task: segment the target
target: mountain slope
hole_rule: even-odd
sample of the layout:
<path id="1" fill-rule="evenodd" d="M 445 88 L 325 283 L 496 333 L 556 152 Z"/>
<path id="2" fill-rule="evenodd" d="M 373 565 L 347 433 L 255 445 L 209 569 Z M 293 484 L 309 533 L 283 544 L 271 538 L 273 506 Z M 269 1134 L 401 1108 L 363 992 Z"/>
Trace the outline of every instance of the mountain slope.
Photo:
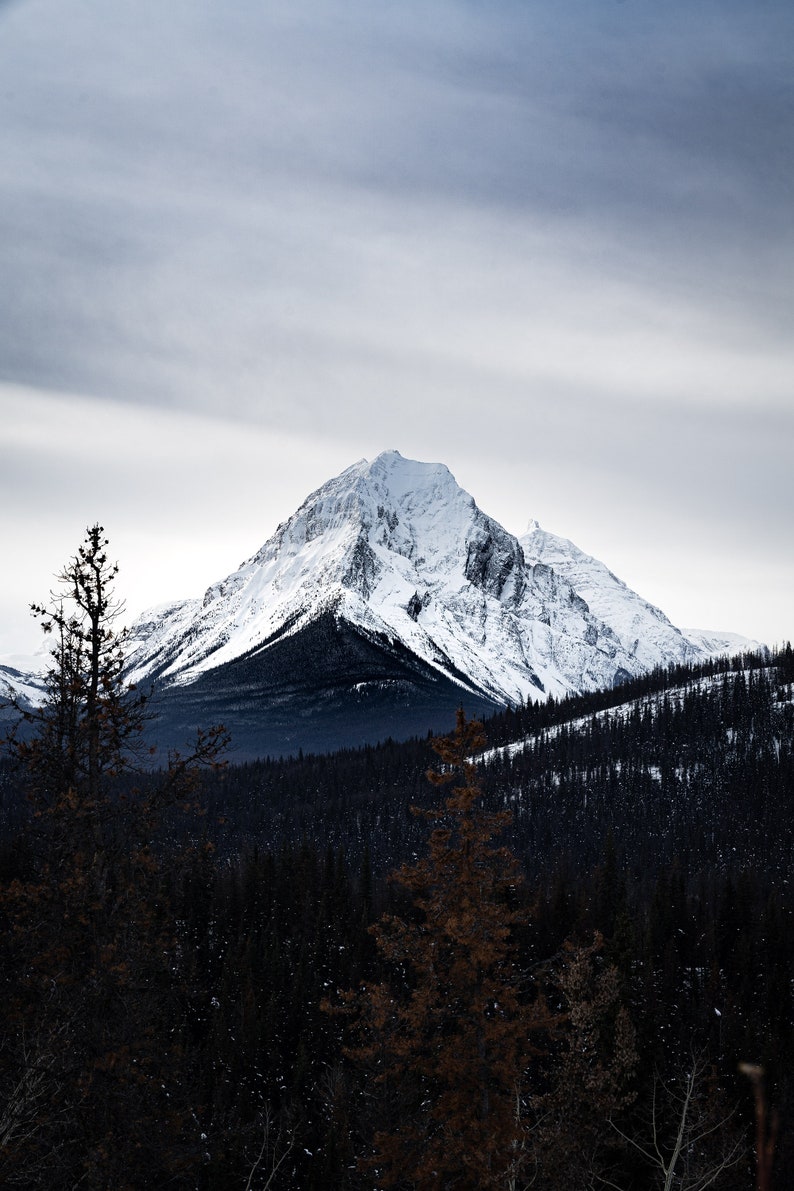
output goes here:
<path id="1" fill-rule="evenodd" d="M 642 666 L 622 645 L 612 628 L 592 613 L 568 583 L 542 562 L 528 567 L 519 541 L 482 512 L 443 465 L 414 463 L 390 451 L 370 463 L 362 461 L 318 489 L 251 559 L 225 581 L 211 586 L 202 598 L 157 610 L 134 625 L 128 649 L 134 675 L 185 684 L 252 651 L 269 649 L 284 636 L 296 634 L 325 613 L 368 634 L 395 642 L 461 687 L 503 704 L 611 684 Z"/>
<path id="2" fill-rule="evenodd" d="M 569 540 L 545 531 L 533 520 L 528 530 L 520 539 L 527 561 L 546 565 L 569 584 L 587 604 L 591 612 L 610 626 L 623 647 L 642 669 L 648 669 L 660 664 L 687 663 L 712 651 L 688 638 L 683 631 L 674 626 L 663 612 L 633 591 L 601 562 L 581 550 Z"/>
<path id="3" fill-rule="evenodd" d="M 400 643 L 365 633 L 326 611 L 297 632 L 278 635 L 266 648 L 254 650 L 216 668 L 202 671 L 192 682 L 161 688 L 156 703 L 159 714 L 151 738 L 165 748 L 189 738 L 196 727 L 222 721 L 231 729 L 234 754 L 252 757 L 290 755 L 302 751 L 325 752 L 425 734 L 430 730 L 443 733 L 452 730 L 455 710 L 463 702 L 469 714 L 481 717 L 494 713 L 500 704 L 461 686 L 405 649 Z"/>

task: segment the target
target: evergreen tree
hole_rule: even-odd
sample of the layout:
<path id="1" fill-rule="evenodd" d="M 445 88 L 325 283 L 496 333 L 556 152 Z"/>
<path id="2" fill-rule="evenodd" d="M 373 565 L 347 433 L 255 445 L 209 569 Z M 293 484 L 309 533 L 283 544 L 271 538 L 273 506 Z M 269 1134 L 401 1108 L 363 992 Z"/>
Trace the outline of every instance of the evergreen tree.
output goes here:
<path id="1" fill-rule="evenodd" d="M 610 1184 L 608 1174 L 623 1158 L 610 1123 L 621 1119 L 634 1100 L 633 1077 L 638 1060 L 634 1027 L 621 1000 L 620 977 L 617 968 L 604 962 L 601 937 L 597 935 L 589 947 L 564 946 L 557 967 L 556 979 L 568 1016 L 545 1064 L 546 1089 L 533 1103 L 535 1123 L 532 1134 L 540 1185 L 546 1188 L 582 1188 Z"/>
<path id="2" fill-rule="evenodd" d="M 120 608 L 112 596 L 117 567 L 109 562 L 104 531 L 96 524 L 59 577 L 62 586 L 50 607 L 32 606 L 46 633 L 56 634 L 45 702 L 38 711 L 24 711 L 19 731 L 10 739 L 11 752 L 23 766 L 34 814 L 29 833 L 30 863 L 26 872 L 0 889 L 4 1029 L 0 1042 L 0 1088 L 16 1107 L 4 1135 L 0 1129 L 0 1182 L 28 1187 L 134 1188 L 179 1175 L 190 1163 L 189 1112 L 180 1088 L 178 1032 L 158 1033 L 158 1023 L 175 1016 L 175 935 L 155 846 L 160 812 L 190 792 L 200 764 L 214 764 L 226 737 L 221 728 L 200 736 L 190 757 L 175 757 L 160 779 L 145 778 L 137 789 L 120 781 L 141 752 L 145 702 L 123 681 L 123 652 L 114 627 Z"/>
<path id="3" fill-rule="evenodd" d="M 538 986 L 524 988 L 517 958 L 516 929 L 527 925 L 528 911 L 517 899 L 521 876 L 512 852 L 492 842 L 510 819 L 509 813 L 485 813 L 473 759 L 486 743 L 479 723 L 467 721 L 459 711 L 455 733 L 434 743 L 442 767 L 428 775 L 437 786 L 453 786 L 441 805 L 429 811 L 413 811 L 432 825 L 427 856 L 398 870 L 395 880 L 410 902 L 404 915 L 386 915 L 371 929 L 390 978 L 366 987 L 363 997 L 351 997 L 361 1010 L 360 1043 L 351 1053 L 371 1069 L 381 1116 L 375 1120 L 373 1144 L 361 1163 L 381 1187 L 410 1187 L 430 1191 L 453 1187 L 490 1188 L 511 1186 L 528 1160 L 523 1102 L 528 1065 L 555 1021 Z"/>
<path id="4" fill-rule="evenodd" d="M 122 681 L 123 650 L 114 626 L 123 609 L 112 593 L 118 566 L 108 560 L 108 540 L 101 525 L 90 527 L 76 554 L 58 575 L 60 590 L 52 595 L 50 605 L 34 604 L 30 606 L 46 635 L 55 637 L 45 681 L 46 698 L 40 709 L 19 709 L 19 725 L 10 742 L 12 751 L 25 765 L 29 786 L 41 810 L 70 788 L 95 805 L 103 789 L 103 780 L 127 769 L 140 746 L 146 700 Z"/>

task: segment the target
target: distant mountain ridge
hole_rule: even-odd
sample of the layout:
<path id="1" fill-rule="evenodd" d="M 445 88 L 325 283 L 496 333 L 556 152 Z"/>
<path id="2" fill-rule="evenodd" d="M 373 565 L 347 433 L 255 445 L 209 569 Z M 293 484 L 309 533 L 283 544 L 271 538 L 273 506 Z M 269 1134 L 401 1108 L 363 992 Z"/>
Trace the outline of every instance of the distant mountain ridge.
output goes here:
<path id="1" fill-rule="evenodd" d="M 687 663 L 709 654 L 706 644 L 695 641 L 685 631 L 674 626 L 665 614 L 631 589 L 601 562 L 582 551 L 570 541 L 542 529 L 534 520 L 520 540 L 527 562 L 545 564 L 572 586 L 579 596 L 585 600 L 592 614 L 610 626 L 624 647 L 642 669 L 650 669 L 662 663 Z"/>
<path id="2" fill-rule="evenodd" d="M 317 489 L 250 559 L 199 597 L 155 608 L 133 623 L 126 645 L 130 679 L 160 691 L 161 729 L 167 739 L 195 724 L 223 720 L 246 752 L 260 755 L 340 746 L 446 727 L 459 702 L 478 715 L 503 706 L 612 686 L 657 665 L 693 661 L 708 654 L 708 642 L 691 639 L 594 559 L 534 524 L 520 541 L 480 509 L 443 464 L 412 461 L 391 450 L 371 461 L 361 460 Z"/>

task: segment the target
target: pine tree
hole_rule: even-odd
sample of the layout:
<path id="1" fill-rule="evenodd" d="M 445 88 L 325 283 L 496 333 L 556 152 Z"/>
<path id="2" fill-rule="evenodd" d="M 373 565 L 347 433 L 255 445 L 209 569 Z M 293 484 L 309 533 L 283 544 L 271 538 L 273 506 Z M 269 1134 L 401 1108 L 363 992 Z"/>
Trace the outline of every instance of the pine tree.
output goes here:
<path id="1" fill-rule="evenodd" d="M 609 1122 L 619 1120 L 634 1100 L 633 1076 L 638 1062 L 635 1031 L 625 1006 L 621 1002 L 620 975 L 615 967 L 604 962 L 602 937 L 597 934 L 591 946 L 564 945 L 556 964 L 556 982 L 567 1010 L 567 1019 L 546 1064 L 546 1087 L 533 1104 L 536 1123 L 533 1133 L 540 1184 L 548 1189 L 610 1185 L 606 1173 L 618 1158 L 617 1135 Z"/>
<path id="2" fill-rule="evenodd" d="M 521 875 L 514 855 L 493 841 L 511 819 L 509 813 L 494 814 L 483 811 L 474 758 L 486 744 L 481 726 L 459 712 L 455 733 L 434 743 L 442 767 L 428 775 L 438 787 L 452 786 L 442 804 L 429 811 L 413 811 L 432 825 L 427 856 L 397 871 L 396 883 L 411 901 L 405 916 L 386 915 L 371 929 L 390 978 L 347 1000 L 359 1008 L 359 1044 L 349 1052 L 370 1070 L 381 1118 L 373 1120 L 374 1140 L 361 1162 L 380 1188 L 411 1187 L 420 1190 L 511 1187 L 528 1158 L 523 1107 L 527 1069 L 542 1039 L 556 1023 L 538 987 L 525 988 L 517 958 L 516 929 L 527 925 L 529 914 L 518 898 Z"/>
<path id="3" fill-rule="evenodd" d="M 0 889 L 4 1031 L 0 1041 L 0 1089 L 21 1089 L 12 1126 L 0 1135 L 0 1181 L 9 1186 L 115 1188 L 149 1185 L 166 1171 L 174 1178 L 189 1147 L 182 1133 L 187 1118 L 179 1109 L 179 1056 L 171 1030 L 165 1039 L 157 1030 L 174 1004 L 174 931 L 155 845 L 161 811 L 189 793 L 201 764 L 215 764 L 226 737 L 221 728 L 199 736 L 194 753 L 174 760 L 160 777 L 144 776 L 136 788 L 124 774 L 134 768 L 141 753 L 146 701 L 124 683 L 122 642 L 114 627 L 121 610 L 112 593 L 117 567 L 109 561 L 104 530 L 96 524 L 59 576 L 61 587 L 49 606 L 33 605 L 45 632 L 55 636 L 45 702 L 39 710 L 25 711 L 9 749 L 23 767 L 34 813 L 29 832 L 31 861 L 27 874 Z"/>
<path id="4" fill-rule="evenodd" d="M 104 779 L 127 769 L 139 745 L 145 717 L 145 699 L 123 683 L 123 645 L 114 625 L 124 608 L 112 595 L 118 566 L 108 561 L 108 541 L 100 525 L 89 528 L 76 554 L 58 575 L 60 587 L 48 604 L 30 605 L 45 634 L 55 639 L 50 652 L 51 663 L 45 679 L 46 698 L 40 709 L 19 709 L 19 725 L 10 743 L 13 754 L 24 763 L 30 788 L 41 810 L 69 788 L 94 804 L 101 794 Z"/>

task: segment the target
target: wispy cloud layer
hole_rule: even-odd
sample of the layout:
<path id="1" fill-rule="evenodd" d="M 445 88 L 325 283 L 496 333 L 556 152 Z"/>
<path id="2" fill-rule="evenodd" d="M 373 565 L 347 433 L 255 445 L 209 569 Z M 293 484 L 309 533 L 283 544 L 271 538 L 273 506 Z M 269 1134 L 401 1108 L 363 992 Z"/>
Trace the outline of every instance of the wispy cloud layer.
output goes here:
<path id="1" fill-rule="evenodd" d="M 373 5 L 361 1 L 217 5 L 206 0 L 25 0 L 0 7 L 0 273 L 0 380 L 28 389 L 6 389 L 4 486 L 35 475 L 37 492 L 56 491 L 70 465 L 67 430 L 50 408 L 34 453 L 19 444 L 20 392 L 50 394 L 91 446 L 104 443 L 90 408 L 116 425 L 126 404 L 171 445 L 181 483 L 192 453 L 157 422 L 157 410 L 184 411 L 186 443 L 198 424 L 229 427 L 213 468 L 231 516 L 246 530 L 235 445 L 286 436 L 300 494 L 357 456 L 387 447 L 447 461 L 485 507 L 517 530 L 533 512 L 603 557 L 616 569 L 642 555 L 641 527 L 660 544 L 657 567 L 649 555 L 634 580 L 664 606 L 670 552 L 705 557 L 704 537 L 725 568 L 737 530 L 753 566 L 792 547 L 788 453 L 794 441 L 792 311 L 794 291 L 794 12 L 786 2 L 625 3 L 440 1 Z M 723 627 L 776 636 L 786 631 L 760 584 L 754 597 L 714 611 Z M 180 493 L 160 478 L 166 464 L 151 432 L 137 443 L 139 472 L 173 505 L 175 543 Z M 130 519 L 134 493 L 122 483 L 116 497 Z M 260 516 L 250 550 L 273 526 Z M 73 393 L 110 403 L 78 405 Z"/>

